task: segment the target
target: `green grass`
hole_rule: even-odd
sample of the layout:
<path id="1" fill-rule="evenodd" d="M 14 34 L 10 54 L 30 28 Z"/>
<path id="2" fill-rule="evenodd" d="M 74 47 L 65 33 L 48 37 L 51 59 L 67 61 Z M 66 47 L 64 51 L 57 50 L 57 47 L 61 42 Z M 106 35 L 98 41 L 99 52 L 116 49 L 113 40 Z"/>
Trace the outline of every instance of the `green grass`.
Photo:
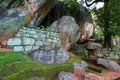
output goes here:
<path id="1" fill-rule="evenodd" d="M 51 80 L 55 77 L 56 77 L 59 72 L 62 71 L 66 71 L 71 72 L 72 70 L 72 63 L 75 62 L 80 62 L 80 60 L 73 57 L 77 57 L 76 56 L 72 54 L 71 53 L 70 58 L 66 63 L 62 64 L 43 64 L 39 62 L 35 61 L 32 61 L 26 54 L 16 53 L 8 52 L 10 53 L 6 52 L 0 52 L 0 80 L 25 80 L 31 77 L 42 77 L 47 79 L 45 80 Z"/>

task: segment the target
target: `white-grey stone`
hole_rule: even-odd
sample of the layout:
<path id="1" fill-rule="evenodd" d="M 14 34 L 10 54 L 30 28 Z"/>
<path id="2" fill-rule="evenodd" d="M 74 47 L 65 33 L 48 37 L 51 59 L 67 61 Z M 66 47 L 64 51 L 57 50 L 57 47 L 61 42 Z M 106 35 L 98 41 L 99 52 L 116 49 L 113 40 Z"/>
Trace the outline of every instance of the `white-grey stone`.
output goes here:
<path id="1" fill-rule="evenodd" d="M 35 44 L 35 40 L 32 38 L 23 37 L 23 45 L 34 45 Z"/>
<path id="2" fill-rule="evenodd" d="M 43 44 L 43 42 L 41 41 L 36 41 L 35 45 L 38 46 L 42 46 Z"/>
<path id="3" fill-rule="evenodd" d="M 16 37 L 22 37 L 22 34 L 17 33 L 15 36 Z"/>
<path id="4" fill-rule="evenodd" d="M 30 37 L 30 34 L 28 33 L 23 33 L 23 35 L 21 36 L 26 37 Z"/>
<path id="5" fill-rule="evenodd" d="M 73 74 L 69 72 L 66 72 L 62 71 L 58 74 L 57 79 L 58 80 L 75 80 L 75 78 L 74 74 Z"/>
<path id="6" fill-rule="evenodd" d="M 14 52 L 24 52 L 24 50 L 23 46 L 14 46 L 13 49 Z"/>
<path id="7" fill-rule="evenodd" d="M 65 62 L 69 59 L 69 55 L 68 52 L 64 49 L 63 48 L 59 48 L 55 54 L 56 55 L 55 58 L 55 62 L 57 63 L 61 63 Z"/>
<path id="8" fill-rule="evenodd" d="M 88 42 L 87 47 L 87 49 L 97 49 L 102 47 L 102 45 L 98 43 L 94 42 Z"/>
<path id="9" fill-rule="evenodd" d="M 33 46 L 32 50 L 35 50 L 41 48 L 38 46 Z"/>
<path id="10" fill-rule="evenodd" d="M 99 58 L 97 60 L 97 64 L 100 64 L 106 67 L 107 68 L 117 71 L 120 71 L 120 65 L 114 61 L 105 59 Z"/>
<path id="11" fill-rule="evenodd" d="M 32 34 L 36 34 L 36 31 L 32 30 L 29 32 Z"/>
<path id="12" fill-rule="evenodd" d="M 9 38 L 7 44 L 7 45 L 11 46 L 18 45 L 22 45 L 22 41 L 21 38 Z"/>
<path id="13" fill-rule="evenodd" d="M 24 46 L 24 50 L 27 51 L 31 51 L 32 50 L 32 46 Z"/>
<path id="14" fill-rule="evenodd" d="M 41 33 L 37 33 L 37 39 L 40 40 L 45 40 L 46 38 L 46 34 Z"/>

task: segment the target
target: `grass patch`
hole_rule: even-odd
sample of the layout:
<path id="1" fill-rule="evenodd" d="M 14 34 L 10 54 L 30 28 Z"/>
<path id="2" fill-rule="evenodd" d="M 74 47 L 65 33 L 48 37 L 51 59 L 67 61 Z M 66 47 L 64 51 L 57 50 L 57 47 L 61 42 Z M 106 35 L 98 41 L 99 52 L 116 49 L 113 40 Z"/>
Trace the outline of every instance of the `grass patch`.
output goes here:
<path id="1" fill-rule="evenodd" d="M 75 58 L 73 54 L 70 54 L 70 58 L 66 63 L 62 64 L 43 64 L 39 62 L 35 61 L 33 61 L 25 54 L 20 53 L 6 52 L 0 52 L 0 80 L 25 80 L 31 77 L 42 77 L 47 79 L 45 80 L 52 80 L 55 76 L 56 78 L 57 74 L 61 71 L 65 71 L 70 72 L 72 71 L 72 63 L 75 62 L 80 62 L 80 60 Z"/>

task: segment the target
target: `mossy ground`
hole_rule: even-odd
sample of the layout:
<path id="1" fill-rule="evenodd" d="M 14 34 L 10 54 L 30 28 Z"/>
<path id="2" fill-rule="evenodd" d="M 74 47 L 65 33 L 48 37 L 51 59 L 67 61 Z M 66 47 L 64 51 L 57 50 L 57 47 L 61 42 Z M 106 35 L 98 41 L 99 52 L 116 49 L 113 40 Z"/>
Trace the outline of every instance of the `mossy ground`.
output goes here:
<path id="1" fill-rule="evenodd" d="M 75 55 L 71 53 L 70 55 L 70 59 L 65 63 L 61 64 L 43 64 L 39 62 L 35 61 L 32 61 L 27 55 L 27 54 L 18 53 L 8 52 L 0 52 L 0 80 L 25 80 L 31 77 L 39 77 L 46 78 L 46 80 L 51 80 L 55 77 L 56 77 L 59 72 L 61 71 L 65 71 L 72 72 L 72 63 L 75 62 L 80 62 L 80 60 L 78 57 L 77 59 Z"/>

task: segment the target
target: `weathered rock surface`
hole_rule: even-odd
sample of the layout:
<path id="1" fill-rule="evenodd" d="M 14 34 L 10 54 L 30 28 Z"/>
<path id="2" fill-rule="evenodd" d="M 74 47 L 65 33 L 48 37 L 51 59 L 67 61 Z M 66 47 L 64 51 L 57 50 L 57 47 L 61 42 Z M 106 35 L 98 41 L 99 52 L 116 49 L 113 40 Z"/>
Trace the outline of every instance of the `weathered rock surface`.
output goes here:
<path id="1" fill-rule="evenodd" d="M 77 10 L 74 14 L 75 19 L 77 23 L 80 27 L 79 32 L 79 37 L 78 42 L 80 43 L 85 41 L 89 39 L 92 35 L 94 29 L 92 17 L 91 17 L 87 15 L 86 14 L 85 7 L 79 7 L 81 8 Z"/>
<path id="2" fill-rule="evenodd" d="M 86 75 L 84 76 L 84 80 L 99 80 L 97 78 L 92 76 Z"/>
<path id="3" fill-rule="evenodd" d="M 104 66 L 109 69 L 115 70 L 116 71 L 120 71 L 120 65 L 114 61 L 106 59 L 98 58 L 97 60 L 97 64 L 100 64 Z"/>
<path id="4" fill-rule="evenodd" d="M 76 23 L 73 17 L 69 16 L 63 16 L 63 17 L 53 23 L 50 27 L 50 29 L 51 29 L 59 33 L 59 36 L 62 43 L 62 45 L 64 49 L 69 50 L 69 49 L 71 46 L 72 45 L 78 40 L 78 33 L 79 27 Z"/>
<path id="5" fill-rule="evenodd" d="M 25 0 L 25 1 L 28 11 L 29 12 L 27 17 L 26 18 L 26 24 L 31 23 L 29 24 L 34 25 L 39 26 L 40 24 L 47 14 L 51 9 L 53 5 L 55 0 Z"/>
<path id="6" fill-rule="evenodd" d="M 73 67 L 79 69 L 85 69 L 88 65 L 85 61 L 81 61 L 81 63 L 80 64 L 76 63 L 73 63 Z"/>
<path id="7" fill-rule="evenodd" d="M 21 15 L 24 13 L 18 11 L 15 9 L 11 9 L 7 11 L 5 11 L 2 13 L 0 13 L 1 14 L 3 15 L 0 15 L 1 18 L 2 16 L 2 19 L 0 19 L 0 42 L 3 40 L 7 39 L 14 36 L 19 28 L 21 27 L 24 21 L 25 15 Z"/>
<path id="8" fill-rule="evenodd" d="M 0 0 L 0 8 L 6 9 L 15 8 L 19 6 L 25 2 L 21 0 L 18 1 L 16 0 Z"/>
<path id="9" fill-rule="evenodd" d="M 56 48 L 53 46 L 44 46 L 39 49 L 34 51 L 33 51 L 29 54 L 30 58 L 32 58 L 34 60 L 40 61 L 40 62 L 49 64 L 54 63 L 62 63 L 66 62 L 69 58 L 69 55 L 65 49 L 61 48 Z"/>
<path id="10" fill-rule="evenodd" d="M 67 72 L 62 71 L 58 74 L 57 79 L 58 80 L 76 80 L 75 76 L 74 75 L 74 74 Z"/>
<path id="11" fill-rule="evenodd" d="M 78 63 L 73 63 L 73 73 L 77 78 L 79 80 L 83 80 L 85 72 L 85 68 L 89 65 L 84 61 L 83 60 L 80 64 Z"/>
<path id="12" fill-rule="evenodd" d="M 79 43 L 86 41 L 84 40 L 88 40 L 92 35 L 94 28 L 93 23 L 91 23 L 86 20 L 80 24 L 78 25 L 81 26 L 79 33 L 79 37 L 80 35 L 78 42 L 81 42 Z"/>

